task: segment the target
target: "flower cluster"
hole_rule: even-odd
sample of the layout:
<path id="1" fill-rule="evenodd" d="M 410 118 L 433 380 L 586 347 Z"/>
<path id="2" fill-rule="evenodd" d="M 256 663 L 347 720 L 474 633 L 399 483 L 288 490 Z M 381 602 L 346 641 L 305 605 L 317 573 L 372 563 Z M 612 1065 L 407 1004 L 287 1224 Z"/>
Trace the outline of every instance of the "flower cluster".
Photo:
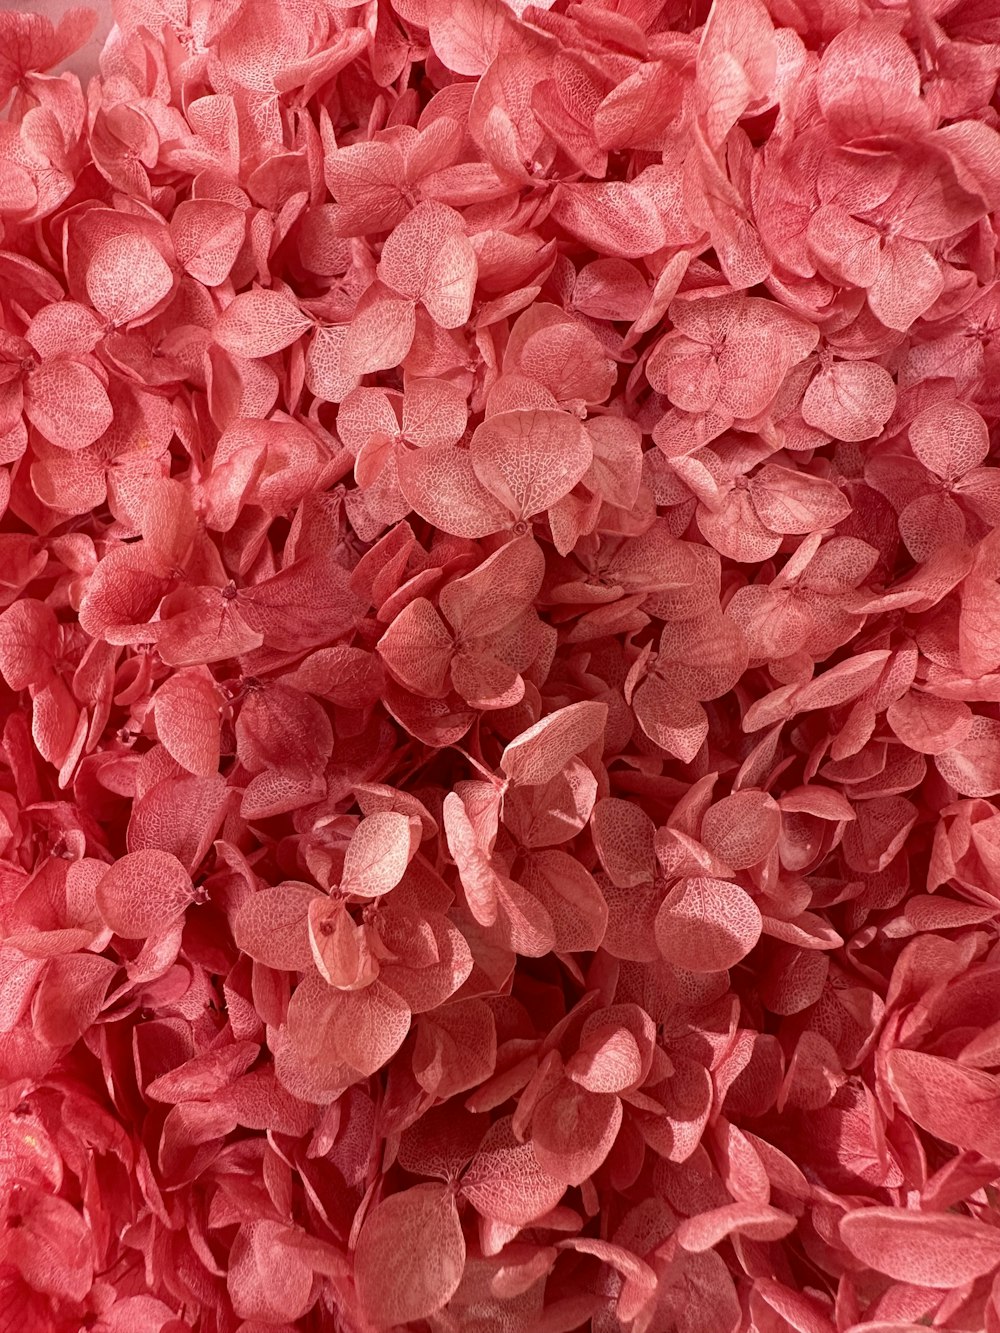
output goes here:
<path id="1" fill-rule="evenodd" d="M 1000 278 L 1000 19 L 980 0 L 112 0 L 113 23 L 92 77 L 65 68 L 98 17 L 0 12 L 0 1330 L 9 1333 L 890 1333 L 1000 1331 Z"/>

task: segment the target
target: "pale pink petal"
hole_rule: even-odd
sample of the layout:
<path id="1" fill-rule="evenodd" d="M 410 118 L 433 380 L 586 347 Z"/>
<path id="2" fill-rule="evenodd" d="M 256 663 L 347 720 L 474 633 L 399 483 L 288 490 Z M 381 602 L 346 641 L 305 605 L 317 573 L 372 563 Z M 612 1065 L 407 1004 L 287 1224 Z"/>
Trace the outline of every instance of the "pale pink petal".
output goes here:
<path id="1" fill-rule="evenodd" d="M 373 814 L 363 819 L 355 830 L 345 856 L 341 890 L 368 898 L 378 897 L 395 887 L 402 877 L 419 841 L 419 834 L 415 842 L 410 818 L 400 813 L 386 811 Z"/>

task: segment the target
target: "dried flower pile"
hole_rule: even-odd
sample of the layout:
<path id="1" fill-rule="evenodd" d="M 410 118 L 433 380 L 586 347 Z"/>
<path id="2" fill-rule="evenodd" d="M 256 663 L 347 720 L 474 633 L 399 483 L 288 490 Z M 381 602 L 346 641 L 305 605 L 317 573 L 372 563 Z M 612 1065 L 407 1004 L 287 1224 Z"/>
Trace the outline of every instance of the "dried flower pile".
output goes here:
<path id="1" fill-rule="evenodd" d="M 89 38 L 96 15 L 0 13 L 0 990 L 0 1331 L 7 1333 L 916 1333 L 1000 1333 L 1000 311 L 1000 16 L 992 0 L 555 0 L 119 0 L 95 78 L 52 72 Z"/>

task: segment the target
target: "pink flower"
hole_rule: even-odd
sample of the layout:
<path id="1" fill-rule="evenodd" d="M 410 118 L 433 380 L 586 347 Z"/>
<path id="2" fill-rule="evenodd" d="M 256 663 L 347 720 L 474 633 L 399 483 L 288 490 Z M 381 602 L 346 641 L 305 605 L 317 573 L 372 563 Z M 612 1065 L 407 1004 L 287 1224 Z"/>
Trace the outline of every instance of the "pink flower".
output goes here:
<path id="1" fill-rule="evenodd" d="M 593 1333 L 890 1333 L 1000 1329 L 995 1183 L 1000 1172 L 1000 540 L 997 252 L 1000 28 L 977 0 L 863 10 L 845 0 L 524 5 L 520 0 L 197 0 L 115 0 L 112 14 L 0 15 L 0 1329 L 12 1333 L 439 1333 L 592 1329 Z"/>

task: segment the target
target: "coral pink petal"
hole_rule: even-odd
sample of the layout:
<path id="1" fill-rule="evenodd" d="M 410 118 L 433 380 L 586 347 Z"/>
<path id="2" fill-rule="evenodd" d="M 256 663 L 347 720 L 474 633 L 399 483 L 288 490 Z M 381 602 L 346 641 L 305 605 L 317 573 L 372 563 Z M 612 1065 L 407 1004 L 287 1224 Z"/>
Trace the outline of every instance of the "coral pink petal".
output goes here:
<path id="1" fill-rule="evenodd" d="M 173 282 L 171 270 L 158 249 L 146 237 L 126 235 L 105 241 L 95 252 L 87 269 L 86 280 L 87 291 L 94 308 L 106 319 L 115 324 L 124 324 L 146 314 L 169 293 Z"/>
<path id="2" fill-rule="evenodd" d="M 166 852 L 152 849 L 132 852 L 121 858 L 110 868 L 97 885 L 97 907 L 106 925 L 116 933 L 130 939 L 143 938 L 155 934 L 174 923 L 182 914 L 192 898 L 190 877 L 176 857 Z"/>
<path id="3" fill-rule="evenodd" d="M 656 940 L 662 955 L 670 961 L 698 972 L 718 971 L 733 966 L 748 954 L 759 938 L 762 927 L 760 911 L 750 896 L 738 885 L 715 879 L 696 877 L 680 881 L 664 900 L 656 921 Z"/>
<path id="4" fill-rule="evenodd" d="M 378 1325 L 389 1326 L 429 1317 L 445 1305 L 459 1285 L 465 1261 L 466 1246 L 454 1198 L 445 1185 L 423 1184 L 388 1197 L 368 1215 L 359 1235 L 355 1256 L 355 1280 L 363 1309 Z"/>
<path id="5" fill-rule="evenodd" d="M 1000 1237 L 995 1229 L 967 1218 L 950 1214 L 919 1213 L 876 1207 L 850 1212 L 840 1223 L 840 1236 L 852 1255 L 897 1280 L 934 1288 L 953 1289 L 1000 1267 Z"/>

